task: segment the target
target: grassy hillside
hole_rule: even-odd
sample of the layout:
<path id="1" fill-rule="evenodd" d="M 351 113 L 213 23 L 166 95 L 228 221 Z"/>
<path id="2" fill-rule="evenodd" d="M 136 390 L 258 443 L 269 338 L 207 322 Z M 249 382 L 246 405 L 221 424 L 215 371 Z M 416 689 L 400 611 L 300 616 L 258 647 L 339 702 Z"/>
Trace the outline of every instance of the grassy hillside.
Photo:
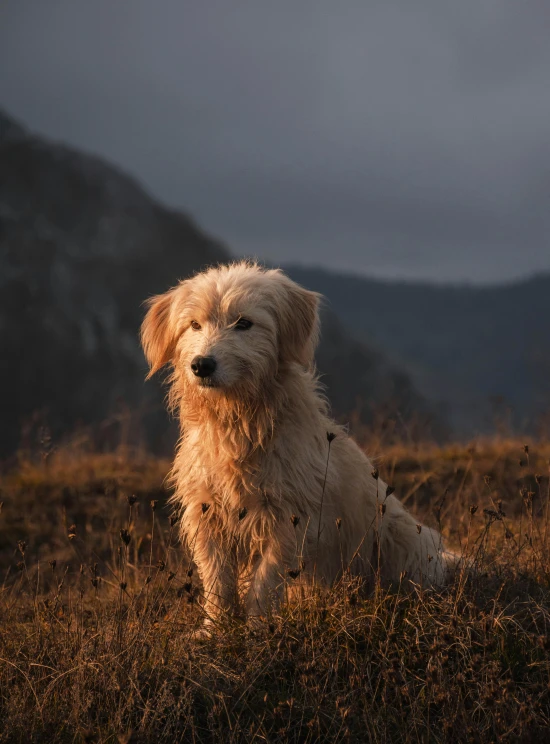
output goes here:
<path id="1" fill-rule="evenodd" d="M 550 724 L 550 544 L 548 517 L 550 444 L 483 440 L 468 446 L 397 445 L 382 452 L 374 440 L 368 448 L 383 476 L 420 518 L 441 528 L 449 545 L 467 556 L 470 568 L 460 568 L 451 586 L 441 591 L 376 587 L 366 592 L 347 575 L 326 595 L 308 596 L 285 606 L 258 631 L 227 617 L 210 640 L 195 640 L 193 634 L 201 620 L 200 587 L 191 558 L 176 543 L 177 524 L 171 522 L 163 481 L 169 462 L 126 450 L 110 455 L 99 455 L 77 448 L 23 458 L 0 478 L 0 572 L 0 742 L 101 742 L 347 742 L 542 741 Z"/>

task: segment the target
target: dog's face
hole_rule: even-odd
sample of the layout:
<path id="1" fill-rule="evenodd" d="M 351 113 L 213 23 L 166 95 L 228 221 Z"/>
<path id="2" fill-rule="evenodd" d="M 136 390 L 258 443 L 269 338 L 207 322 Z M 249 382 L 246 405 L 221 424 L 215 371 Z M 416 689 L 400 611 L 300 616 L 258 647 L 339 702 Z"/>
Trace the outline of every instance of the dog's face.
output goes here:
<path id="1" fill-rule="evenodd" d="M 259 394 L 268 380 L 277 375 L 282 365 L 295 363 L 306 367 L 312 364 L 317 337 L 318 315 L 318 295 L 301 288 L 278 270 L 265 270 L 255 265 L 241 263 L 210 270 L 180 283 L 177 287 L 149 301 L 149 309 L 142 325 L 142 343 L 153 374 L 165 364 L 172 362 L 180 381 L 205 395 L 227 395 L 230 391 L 235 395 L 249 398 Z"/>

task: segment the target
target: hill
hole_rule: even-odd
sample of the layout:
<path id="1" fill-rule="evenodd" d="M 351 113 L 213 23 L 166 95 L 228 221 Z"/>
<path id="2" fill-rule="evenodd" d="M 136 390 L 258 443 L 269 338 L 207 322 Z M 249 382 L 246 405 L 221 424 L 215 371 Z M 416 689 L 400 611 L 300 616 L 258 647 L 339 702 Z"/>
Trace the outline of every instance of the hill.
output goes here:
<path id="1" fill-rule="evenodd" d="M 100 159 L 36 136 L 0 111 L 0 393 L 3 422 L 0 431 L 0 455 L 10 452 L 20 443 L 32 447 L 40 437 L 44 446 L 77 427 L 104 422 L 95 433 L 104 444 L 121 435 L 136 442 L 144 439 L 158 450 L 170 448 L 160 384 L 144 384 L 145 364 L 138 340 L 143 300 L 208 265 L 232 259 L 227 249 L 203 232 L 188 216 L 159 205 L 131 178 Z M 405 419 L 411 411 L 429 412 L 407 378 L 363 344 L 347 336 L 328 313 L 325 338 L 320 350 L 320 366 L 333 393 L 336 412 L 346 417 L 359 401 L 385 400 L 389 396 Z M 342 356 L 354 355 L 360 364 L 353 369 Z M 361 403 L 363 420 L 369 421 L 370 407 Z M 341 371 L 346 373 L 345 396 L 338 377 Z M 46 423 L 50 433 L 38 433 Z"/>
<path id="2" fill-rule="evenodd" d="M 456 433 L 464 437 L 491 431 L 496 424 L 521 432 L 534 433 L 548 418 L 550 407 L 550 350 L 546 342 L 550 336 L 550 276 L 543 275 L 509 285 L 480 287 L 468 286 L 436 286 L 428 284 L 382 281 L 291 265 L 287 270 L 293 279 L 326 295 L 333 311 L 341 318 L 347 332 L 371 347 L 378 348 L 398 366 L 406 370 L 418 390 L 430 400 L 445 409 Z"/>
<path id="3" fill-rule="evenodd" d="M 169 463 L 155 458 L 116 453 L 100 455 L 61 449 L 46 462 L 22 459 L 11 473 L 0 475 L 0 492 L 5 503 L 0 518 L 0 742 L 197 742 L 305 742 L 544 742 L 547 738 L 550 715 L 550 592 L 549 495 L 546 469 L 550 443 L 532 441 L 526 453 L 523 441 L 493 441 L 467 446 L 432 447 L 416 442 L 384 449 L 379 471 L 419 518 L 442 529 L 446 543 L 466 558 L 446 589 L 370 586 L 346 571 L 330 590 L 312 593 L 292 571 L 283 576 L 286 600 L 263 622 L 248 625 L 228 614 L 214 626 L 212 638 L 197 640 L 195 633 L 203 618 L 201 585 L 190 554 L 176 542 L 177 524 L 165 507 L 168 494 L 162 485 Z"/>
<path id="4" fill-rule="evenodd" d="M 121 411 L 121 401 L 140 406 L 144 414 L 159 409 L 163 400 L 142 388 L 145 366 L 137 339 L 143 299 L 174 284 L 175 279 L 210 263 L 227 259 L 227 252 L 217 243 L 203 234 L 188 217 L 157 205 L 134 180 L 98 159 L 33 136 L 4 114 L 0 120 L 0 329 L 3 353 L 0 363 L 0 392 L 4 423 L 0 435 L 0 451 L 5 452 L 15 445 L 22 426 L 46 421 L 56 434 L 76 425 L 100 421 Z"/>

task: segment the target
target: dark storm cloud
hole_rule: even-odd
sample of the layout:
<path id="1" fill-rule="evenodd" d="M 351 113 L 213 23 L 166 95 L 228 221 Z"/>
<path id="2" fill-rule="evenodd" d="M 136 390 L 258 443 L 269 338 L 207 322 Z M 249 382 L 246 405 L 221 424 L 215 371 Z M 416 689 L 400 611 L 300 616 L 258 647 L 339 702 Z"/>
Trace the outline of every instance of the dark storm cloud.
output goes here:
<path id="1" fill-rule="evenodd" d="M 285 261 L 318 263 L 377 275 L 494 281 L 550 267 L 548 193 L 550 186 L 550 9 L 542 0 L 477 0 L 417 2 L 298 0 L 270 3 L 212 0 L 202 3 L 177 0 L 149 1 L 10 0 L 3 6 L 0 30 L 0 103 L 37 131 L 104 155 L 136 175 L 158 198 L 192 212 L 205 227 L 229 243 L 234 251 Z"/>

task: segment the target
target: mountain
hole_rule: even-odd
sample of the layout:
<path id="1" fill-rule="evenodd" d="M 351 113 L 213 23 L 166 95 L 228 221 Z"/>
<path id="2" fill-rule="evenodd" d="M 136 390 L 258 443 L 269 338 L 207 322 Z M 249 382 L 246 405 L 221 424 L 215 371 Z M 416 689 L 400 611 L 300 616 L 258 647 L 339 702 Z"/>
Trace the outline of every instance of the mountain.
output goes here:
<path id="1" fill-rule="evenodd" d="M 433 403 L 444 408 L 456 433 L 466 436 L 493 431 L 496 423 L 520 432 L 532 433 L 549 418 L 550 402 L 550 275 L 542 275 L 503 286 L 436 286 L 428 284 L 382 281 L 292 265 L 286 269 L 294 279 L 326 296 L 332 309 L 344 323 L 347 332 L 370 347 L 378 348 L 398 366 L 408 373 L 417 389 Z"/>
<path id="2" fill-rule="evenodd" d="M 0 434 L 0 451 L 7 452 L 16 444 L 23 427 L 33 421 L 46 421 L 56 434 L 78 425 L 101 421 L 121 411 L 121 400 L 140 405 L 145 417 L 161 409 L 163 399 L 144 388 L 145 363 L 137 341 L 143 299 L 170 286 L 178 279 L 210 263 L 228 259 L 225 248 L 203 234 L 188 217 L 157 205 L 134 180 L 98 159 L 32 135 L 4 114 L 0 118 L 0 334 L 3 353 L 0 362 L 0 407 L 4 416 Z"/>
<path id="3" fill-rule="evenodd" d="M 138 340 L 143 300 L 208 265 L 231 259 L 227 249 L 201 231 L 189 217 L 159 205 L 131 178 L 100 159 L 36 136 L 0 111 L 0 396 L 0 454 L 5 455 L 21 443 L 34 446 L 38 429 L 46 423 L 54 440 L 78 427 L 104 422 L 95 432 L 105 442 L 125 423 L 125 436 L 135 441 L 141 437 L 158 449 L 168 446 L 162 435 L 167 431 L 162 389 L 158 381 L 144 384 L 145 364 Z M 326 315 L 325 335 L 319 353 L 320 366 L 334 400 L 336 413 L 347 417 L 359 405 L 363 422 L 371 420 L 373 399 L 388 405 L 390 396 L 402 417 L 420 414 L 429 417 L 431 411 L 405 375 L 364 344 L 349 337 L 329 311 Z"/>

